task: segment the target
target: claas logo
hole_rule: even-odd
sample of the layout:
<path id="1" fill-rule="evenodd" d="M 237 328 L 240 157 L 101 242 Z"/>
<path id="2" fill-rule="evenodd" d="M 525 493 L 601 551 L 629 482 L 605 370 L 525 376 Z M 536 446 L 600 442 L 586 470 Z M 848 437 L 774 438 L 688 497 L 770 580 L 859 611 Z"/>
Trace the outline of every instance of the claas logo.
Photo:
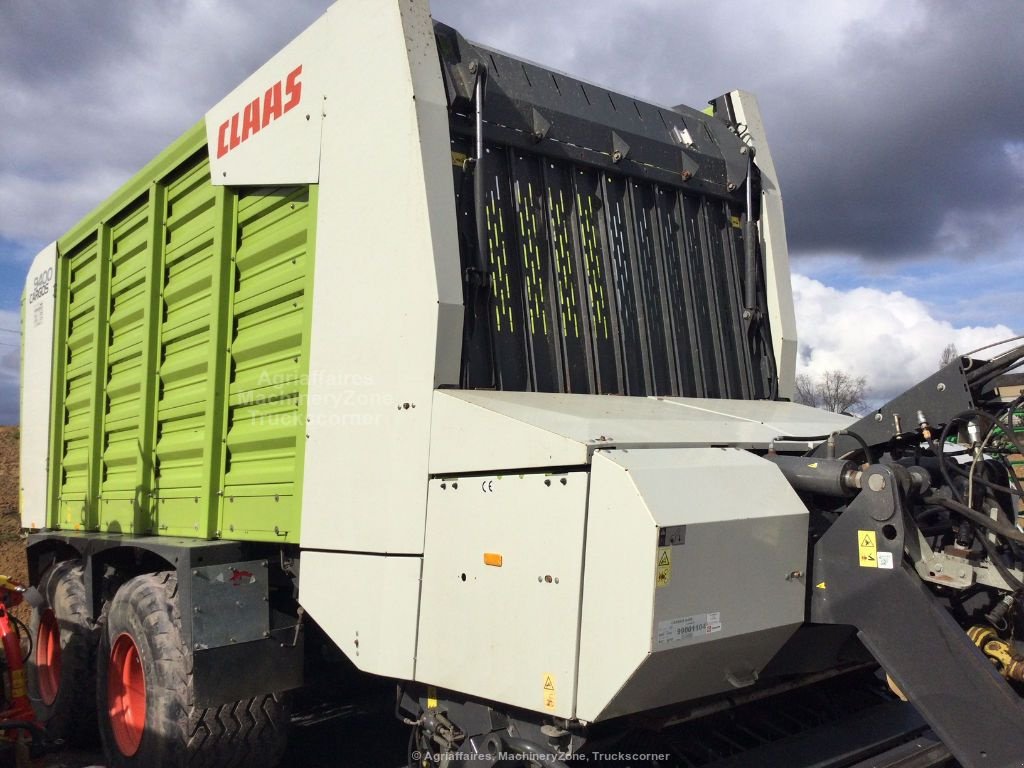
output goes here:
<path id="1" fill-rule="evenodd" d="M 262 97 L 257 97 L 247 104 L 243 110 L 234 114 L 219 126 L 218 135 L 217 158 L 222 157 L 298 105 L 301 101 L 302 87 L 300 80 L 303 65 L 299 65 L 285 77 L 268 88 Z"/>

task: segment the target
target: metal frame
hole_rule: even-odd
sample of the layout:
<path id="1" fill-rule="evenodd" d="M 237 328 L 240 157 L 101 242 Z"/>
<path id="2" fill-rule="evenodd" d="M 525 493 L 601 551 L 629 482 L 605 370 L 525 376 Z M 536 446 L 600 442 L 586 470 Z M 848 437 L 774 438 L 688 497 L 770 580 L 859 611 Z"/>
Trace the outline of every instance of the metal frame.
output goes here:
<path id="1" fill-rule="evenodd" d="M 147 562 L 155 571 L 172 569 L 177 573 L 180 628 L 184 649 L 192 658 L 195 692 L 200 706 L 209 706 L 271 691 L 282 691 L 302 686 L 303 650 L 301 624 L 282 620 L 269 602 L 260 603 L 257 609 L 268 612 L 270 633 L 263 639 L 246 642 L 195 645 L 193 628 L 193 579 L 205 568 L 216 565 L 245 567 L 259 551 L 252 548 L 260 546 L 236 541 L 210 541 L 159 536 L 125 536 L 100 533 L 86 534 L 51 532 L 29 535 L 29 558 L 30 580 L 36 583 L 52 558 L 63 559 L 72 553 L 84 562 L 86 601 L 92 621 L 97 621 L 101 613 L 103 596 L 100 589 L 106 567 L 114 562 L 123 565 L 126 556 L 132 556 L 134 569 L 138 570 L 146 553 L 159 559 L 166 568 L 151 560 Z"/>
<path id="2" fill-rule="evenodd" d="M 877 464 L 864 471 L 861 492 L 815 545 L 811 578 L 813 584 L 810 617 L 815 622 L 857 626 L 860 639 L 965 768 L 1008 768 L 1019 765 L 1024 751 L 1024 703 L 933 595 L 910 566 L 902 562 L 906 536 L 916 536 L 916 529 L 905 505 L 899 481 L 890 468 Z M 892 568 L 881 567 L 876 554 L 887 551 L 892 555 Z M 860 542 L 874 542 L 874 546 L 862 551 Z"/>

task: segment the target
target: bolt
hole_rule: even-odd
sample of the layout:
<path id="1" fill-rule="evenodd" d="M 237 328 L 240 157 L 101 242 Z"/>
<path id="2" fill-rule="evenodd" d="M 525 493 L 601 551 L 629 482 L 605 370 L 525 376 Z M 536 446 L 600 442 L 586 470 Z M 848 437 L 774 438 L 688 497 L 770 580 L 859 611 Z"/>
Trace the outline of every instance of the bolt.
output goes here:
<path id="1" fill-rule="evenodd" d="M 196 650 L 200 650 L 200 645 L 199 643 L 195 643 L 194 645 L 194 649 Z"/>
<path id="2" fill-rule="evenodd" d="M 745 155 L 748 153 L 748 147 L 744 145 L 740 149 L 740 154 Z"/>
<path id="3" fill-rule="evenodd" d="M 736 188 L 736 184 L 730 182 L 727 186 L 728 191 L 734 191 Z"/>
<path id="4" fill-rule="evenodd" d="M 546 486 L 550 486 L 551 485 L 551 481 L 549 478 L 544 480 L 544 482 Z"/>
<path id="5" fill-rule="evenodd" d="M 937 562 L 934 566 L 934 571 L 937 572 L 941 572 L 942 570 L 942 564 Z"/>
<path id="6" fill-rule="evenodd" d="M 198 576 L 199 572 L 198 569 L 193 569 L 192 571 L 192 575 L 194 576 Z"/>
<path id="7" fill-rule="evenodd" d="M 945 391 L 946 387 L 945 383 L 939 382 L 936 387 L 937 391 L 941 392 Z"/>
<path id="8" fill-rule="evenodd" d="M 883 416 L 880 412 L 875 414 L 874 419 L 876 422 L 880 422 L 883 420 Z"/>
<path id="9" fill-rule="evenodd" d="M 475 74 L 478 70 L 479 66 L 477 61 L 471 61 L 469 65 L 469 70 L 471 74 Z"/>
<path id="10" fill-rule="evenodd" d="M 619 150 L 614 150 L 611 156 L 613 162 L 617 163 L 622 160 L 622 154 Z"/>
<path id="11" fill-rule="evenodd" d="M 688 181 L 692 178 L 692 174 L 689 170 L 684 170 L 682 173 L 682 178 L 684 181 Z"/>
<path id="12" fill-rule="evenodd" d="M 786 580 L 791 580 L 803 578 L 804 575 L 802 571 L 798 570 L 794 570 L 787 575 Z"/>
<path id="13" fill-rule="evenodd" d="M 264 631 L 261 635 L 265 638 L 269 638 L 270 636 L 270 632 L 268 631 Z"/>
<path id="14" fill-rule="evenodd" d="M 886 488 L 886 482 L 884 476 L 877 474 L 872 474 L 868 480 L 868 486 L 870 490 L 880 492 Z"/>

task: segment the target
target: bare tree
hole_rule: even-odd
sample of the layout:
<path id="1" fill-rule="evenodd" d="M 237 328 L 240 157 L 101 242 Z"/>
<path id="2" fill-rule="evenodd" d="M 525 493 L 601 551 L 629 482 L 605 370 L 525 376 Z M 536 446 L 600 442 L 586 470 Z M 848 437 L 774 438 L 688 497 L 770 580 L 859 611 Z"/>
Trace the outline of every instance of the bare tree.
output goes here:
<path id="1" fill-rule="evenodd" d="M 816 380 L 806 374 L 797 375 L 795 400 L 800 403 L 838 413 L 856 413 L 864 405 L 867 392 L 866 377 L 856 377 L 844 371 L 838 370 L 827 370 Z"/>
<path id="2" fill-rule="evenodd" d="M 942 352 L 939 365 L 940 370 L 955 361 L 959 358 L 959 354 L 954 343 L 950 343 L 945 346 Z"/>

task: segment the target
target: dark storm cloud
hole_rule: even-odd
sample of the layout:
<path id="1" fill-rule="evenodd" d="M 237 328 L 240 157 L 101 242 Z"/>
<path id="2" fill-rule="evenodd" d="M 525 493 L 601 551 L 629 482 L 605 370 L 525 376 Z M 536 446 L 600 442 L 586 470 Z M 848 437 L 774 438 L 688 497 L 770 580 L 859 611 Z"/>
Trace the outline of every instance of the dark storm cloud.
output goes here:
<path id="1" fill-rule="evenodd" d="M 1024 147 L 1024 101 L 1015 96 L 1024 68 L 1014 37 L 1024 20 L 1022 6 L 1010 0 L 994 0 L 982 6 L 945 0 L 807 3 L 782 0 L 776 3 L 654 2 L 434 0 L 434 16 L 458 27 L 466 36 L 653 101 L 700 106 L 719 93 L 738 86 L 758 93 L 782 182 L 793 252 L 857 253 L 869 258 L 985 251 L 1021 233 L 1022 164 L 1013 165 L 1007 147 Z M 290 2 L 114 2 L 110 0 L 9 0 L 0 6 L 0 95 L 12 118 L 0 133 L 0 236 L 42 242 L 57 235 L 201 116 L 204 111 L 314 19 L 329 0 Z"/>
<path id="2" fill-rule="evenodd" d="M 114 2 L 110 0 L 16 0 L 0 4 L 0 99 L 10 115 L 0 133 L 0 237 L 41 242 L 57 236 L 202 116 L 204 112 L 314 20 L 330 2 L 326 0 L 299 0 L 287 3 L 205 2 Z"/>
<path id="3" fill-rule="evenodd" d="M 435 2 L 435 16 L 445 15 L 467 35 L 656 101 L 701 106 L 710 98 L 737 86 L 758 93 L 786 202 L 790 248 L 796 252 L 854 252 L 869 258 L 923 255 L 952 250 L 971 255 L 1022 233 L 1019 222 L 1024 204 L 1021 170 L 1012 164 L 1006 146 L 1024 141 L 1024 101 L 1017 94 L 1024 77 L 1024 57 L 1020 52 L 1020 31 L 1024 26 L 1024 6 L 1012 1 L 975 4 L 948 1 L 928 2 L 722 4 L 706 2 L 617 4 L 599 8 L 595 3 L 518 3 L 516 16 L 500 26 L 492 22 L 508 6 L 493 0 L 483 3 Z"/>

